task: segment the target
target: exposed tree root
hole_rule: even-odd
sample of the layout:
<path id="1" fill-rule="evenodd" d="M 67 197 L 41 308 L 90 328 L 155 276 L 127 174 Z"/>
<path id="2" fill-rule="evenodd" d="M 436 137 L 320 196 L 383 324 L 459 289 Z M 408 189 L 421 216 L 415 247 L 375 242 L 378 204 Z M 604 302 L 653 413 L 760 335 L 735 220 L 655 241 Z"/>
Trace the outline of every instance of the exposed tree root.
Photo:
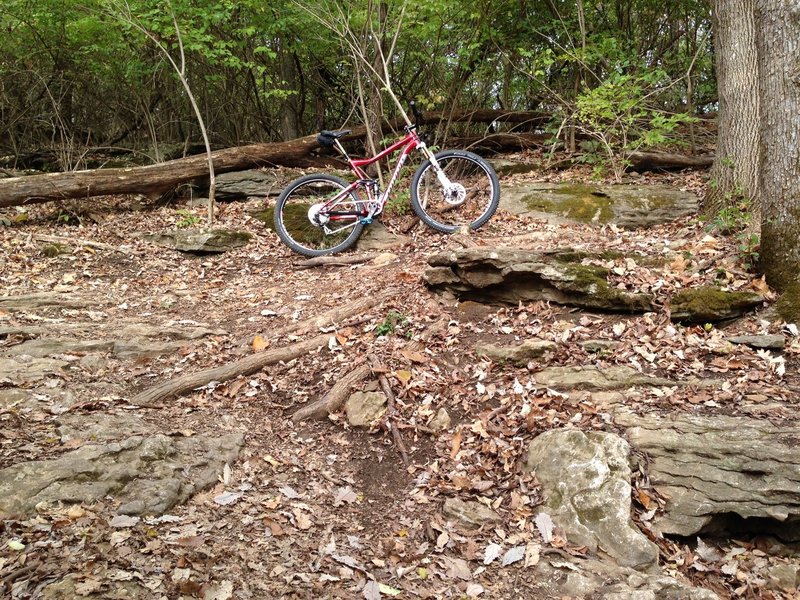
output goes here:
<path id="1" fill-rule="evenodd" d="M 294 423 L 309 419 L 324 419 L 330 414 L 337 411 L 344 403 L 355 385 L 369 376 L 372 372 L 369 366 L 364 364 L 358 366 L 336 382 L 330 390 L 318 400 L 299 409 L 292 414 L 291 419 Z"/>
<path id="2" fill-rule="evenodd" d="M 373 253 L 359 254 L 343 256 L 334 255 L 332 256 L 321 256 L 312 258 L 295 264 L 295 268 L 304 269 L 320 266 L 341 266 L 357 264 L 367 262 L 374 259 L 378 254 Z"/>
<path id="3" fill-rule="evenodd" d="M 410 462 L 406 448 L 399 430 L 394 423 L 395 413 L 395 396 L 384 373 L 385 368 L 381 364 L 380 360 L 373 354 L 368 356 L 373 373 L 377 374 L 381 388 L 387 398 L 387 410 L 384 419 L 384 425 L 387 430 L 391 432 L 394 441 L 401 455 L 404 465 L 409 466 Z"/>

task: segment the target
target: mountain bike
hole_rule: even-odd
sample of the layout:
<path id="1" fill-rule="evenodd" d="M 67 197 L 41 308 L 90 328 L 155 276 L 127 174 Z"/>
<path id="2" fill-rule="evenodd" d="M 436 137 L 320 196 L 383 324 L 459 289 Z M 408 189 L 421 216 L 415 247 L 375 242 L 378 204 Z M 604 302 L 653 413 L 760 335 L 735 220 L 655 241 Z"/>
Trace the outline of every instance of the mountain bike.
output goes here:
<path id="1" fill-rule="evenodd" d="M 458 150 L 446 150 L 433 154 L 417 132 L 421 118 L 421 112 L 412 104 L 415 122 L 404 127 L 405 136 L 370 158 L 351 159 L 339 139 L 349 134 L 351 130 L 321 131 L 316 140 L 324 147 L 335 147 L 344 157 L 357 180 L 350 182 L 329 174 L 309 174 L 293 181 L 282 191 L 275 205 L 274 216 L 275 230 L 283 242 L 294 251 L 305 256 L 319 256 L 341 252 L 355 243 L 365 227 L 383 212 L 405 161 L 413 150 L 419 150 L 425 159 L 411 180 L 410 200 L 413 210 L 425 224 L 440 232 L 452 233 L 465 226 L 475 229 L 485 224 L 499 207 L 500 183 L 492 166 L 479 156 L 470 152 Z M 377 180 L 368 176 L 364 168 L 399 151 L 398 157 L 385 190 L 381 190 Z"/>

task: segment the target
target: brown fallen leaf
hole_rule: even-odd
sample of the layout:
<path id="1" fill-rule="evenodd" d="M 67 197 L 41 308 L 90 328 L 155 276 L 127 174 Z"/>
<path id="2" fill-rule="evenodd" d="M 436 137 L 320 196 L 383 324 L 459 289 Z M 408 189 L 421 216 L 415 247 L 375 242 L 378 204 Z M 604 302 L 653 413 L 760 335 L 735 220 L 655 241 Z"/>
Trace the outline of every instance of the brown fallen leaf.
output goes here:
<path id="1" fill-rule="evenodd" d="M 454 460 L 458 454 L 461 446 L 462 438 L 462 432 L 459 428 L 454 435 L 451 444 L 450 460 Z"/>
<path id="2" fill-rule="evenodd" d="M 260 335 L 256 335 L 252 343 L 253 351 L 258 352 L 264 350 L 270 346 L 270 340 L 265 338 Z"/>

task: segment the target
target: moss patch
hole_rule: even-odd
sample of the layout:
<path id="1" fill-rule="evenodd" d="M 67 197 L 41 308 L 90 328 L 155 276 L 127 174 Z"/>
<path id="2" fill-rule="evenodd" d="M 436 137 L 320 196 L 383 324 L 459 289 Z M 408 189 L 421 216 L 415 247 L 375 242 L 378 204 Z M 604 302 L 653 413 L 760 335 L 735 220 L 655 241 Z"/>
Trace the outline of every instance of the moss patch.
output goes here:
<path id="1" fill-rule="evenodd" d="M 570 219 L 586 223 L 593 222 L 608 223 L 613 217 L 613 200 L 606 194 L 593 187 L 580 184 L 562 186 L 552 191 L 558 198 L 543 198 L 533 193 L 522 200 L 526 206 L 532 210 L 562 215 Z"/>
<path id="2" fill-rule="evenodd" d="M 795 283 L 788 286 L 783 293 L 778 299 L 775 306 L 777 313 L 782 319 L 788 323 L 800 323 L 800 283 Z"/>
<path id="3" fill-rule="evenodd" d="M 671 311 L 673 320 L 698 323 L 719 321 L 739 316 L 752 309 L 763 301 L 762 297 L 754 292 L 742 291 L 727 291 L 711 286 L 702 287 L 683 290 L 674 295 L 671 301 Z"/>
<path id="4" fill-rule="evenodd" d="M 51 258 L 57 257 L 62 254 L 66 254 L 70 252 L 70 249 L 66 245 L 58 243 L 52 243 L 50 244 L 43 245 L 40 249 L 41 254 L 46 257 Z"/>

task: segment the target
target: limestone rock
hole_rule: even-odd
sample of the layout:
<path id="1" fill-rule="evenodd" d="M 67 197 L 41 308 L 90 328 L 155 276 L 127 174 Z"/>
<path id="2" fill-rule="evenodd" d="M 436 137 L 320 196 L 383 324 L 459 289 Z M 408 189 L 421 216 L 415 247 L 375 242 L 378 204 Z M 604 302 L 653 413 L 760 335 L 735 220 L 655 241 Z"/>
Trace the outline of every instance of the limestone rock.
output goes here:
<path id="1" fill-rule="evenodd" d="M 723 416 L 704 417 L 678 414 L 664 417 L 651 414 L 642 416 L 621 412 L 615 415 L 616 423 L 627 428 L 627 436 L 632 446 L 646 453 L 650 459 L 648 465 L 650 481 L 667 499 L 665 514 L 653 523 L 662 533 L 689 536 L 708 530 L 729 529 L 732 525 L 739 531 L 751 527 L 761 534 L 769 533 L 786 542 L 800 541 L 800 446 L 800 424 L 789 422 L 774 425 L 765 420 Z"/>
<path id="2" fill-rule="evenodd" d="M 281 176 L 281 172 L 276 170 L 271 171 L 259 170 L 246 170 L 242 171 L 224 173 L 217 175 L 215 179 L 216 183 L 215 198 L 220 201 L 241 199 L 251 197 L 265 198 L 269 196 L 278 196 L 290 179 L 285 176 Z M 292 172 L 292 177 L 296 176 L 297 172 Z"/>
<path id="3" fill-rule="evenodd" d="M 476 354 L 479 356 L 485 356 L 496 362 L 506 362 L 517 365 L 524 366 L 531 360 L 541 357 L 548 353 L 553 352 L 557 349 L 557 344 L 551 341 L 539 339 L 527 339 L 520 343 L 506 346 L 498 344 L 479 344 L 476 348 Z"/>
<path id="4" fill-rule="evenodd" d="M 123 441 L 100 445 L 87 445 L 54 459 L 22 463 L 0 470 L 0 519 L 16 514 L 32 514 L 39 502 L 91 503 L 110 495 L 120 499 L 119 513 L 140 515 L 161 514 L 198 492 L 215 484 L 224 464 L 233 462 L 243 446 L 243 437 L 240 433 L 216 438 L 197 436 L 184 438 L 161 435 L 127 437 Z"/>
<path id="5" fill-rule="evenodd" d="M 755 348 L 772 349 L 778 350 L 783 349 L 785 342 L 784 336 L 775 334 L 764 334 L 762 335 L 748 335 L 734 336 L 727 339 L 730 343 L 750 346 Z"/>
<path id="6" fill-rule="evenodd" d="M 597 339 L 589 340 L 581 342 L 581 346 L 586 352 L 604 355 L 610 354 L 619 346 L 619 342 L 613 340 Z"/>
<path id="7" fill-rule="evenodd" d="M 493 158 L 488 160 L 499 177 L 516 174 L 523 174 L 532 172 L 539 168 L 539 165 L 529 162 L 524 162 L 505 159 Z"/>
<path id="8" fill-rule="evenodd" d="M 34 293 L 10 296 L 0 296 L 0 309 L 9 310 L 28 310 L 52 306 L 64 308 L 82 308 L 95 303 L 89 300 L 68 293 L 60 292 L 36 292 Z"/>
<path id="9" fill-rule="evenodd" d="M 533 569 L 533 577 L 536 582 L 534 593 L 530 598 L 591 598 L 595 600 L 719 600 L 718 596 L 711 591 L 695 587 L 664 574 L 644 574 L 630 568 L 616 566 L 608 562 L 591 559 L 568 558 L 560 557 L 544 557 Z"/>
<path id="10" fill-rule="evenodd" d="M 672 319 L 679 322 L 696 323 L 715 322 L 740 316 L 763 303 L 764 298 L 755 292 L 747 291 L 728 291 L 712 286 L 701 286 L 703 287 L 685 289 L 680 291 L 673 296 L 670 303 Z"/>
<path id="11" fill-rule="evenodd" d="M 220 253 L 244 246 L 249 242 L 251 236 L 248 232 L 219 229 L 205 230 L 197 230 L 185 229 L 156 234 L 144 234 L 140 236 L 145 240 L 158 245 L 185 252 L 198 253 Z"/>
<path id="12" fill-rule="evenodd" d="M 390 232 L 380 221 L 376 221 L 365 227 L 357 242 L 356 247 L 359 251 L 382 251 L 397 248 L 410 241 L 410 237 Z"/>
<path id="13" fill-rule="evenodd" d="M 25 355 L 13 358 L 4 358 L 0 357 L 0 382 L 7 381 L 13 384 L 22 384 L 39 381 L 51 376 L 60 376 L 64 374 L 63 369 L 69 365 L 66 361 L 44 358 L 36 358 Z"/>
<path id="14" fill-rule="evenodd" d="M 544 218 L 557 223 L 567 221 L 598 224 L 613 223 L 626 228 L 645 228 L 672 221 L 695 213 L 697 209 L 697 199 L 695 195 L 669 186 L 606 185 L 565 184 L 559 183 L 526 183 L 514 186 L 504 186 L 500 206 L 511 212 Z"/>
<path id="15" fill-rule="evenodd" d="M 545 300 L 562 304 L 620 312 L 645 312 L 653 309 L 653 299 L 645 294 L 633 294 L 611 287 L 608 282 L 608 269 L 582 264 L 587 255 L 570 249 L 562 249 L 544 252 L 510 248 L 494 248 L 478 247 L 443 252 L 430 257 L 422 279 L 435 291 L 450 292 L 460 299 L 512 303 Z"/>
<path id="16" fill-rule="evenodd" d="M 498 514 L 490 508 L 479 502 L 475 501 L 464 501 L 458 498 L 447 498 L 444 503 L 442 512 L 445 517 L 458 521 L 462 525 L 470 529 L 477 529 L 484 525 L 499 524 L 502 520 Z"/>
<path id="17" fill-rule="evenodd" d="M 658 548 L 635 527 L 630 518 L 631 470 L 628 464 L 629 446 L 622 438 L 610 433 L 563 429 L 547 431 L 536 437 L 529 446 L 524 469 L 534 472 L 543 489 L 544 501 L 543 509 L 565 532 L 568 542 L 586 546 L 593 552 L 611 557 L 620 565 L 643 570 L 651 569 L 658 560 Z"/>
<path id="18" fill-rule="evenodd" d="M 381 392 L 356 392 L 349 397 L 345 404 L 345 410 L 348 421 L 353 427 L 369 427 L 385 413 L 387 401 L 386 395 Z"/>
<path id="19" fill-rule="evenodd" d="M 124 439 L 131 436 L 146 435 L 153 427 L 136 415 L 127 413 L 116 414 L 106 413 L 95 413 L 89 420 L 85 414 L 67 413 L 56 418 L 57 431 L 62 443 L 78 439 L 94 442 Z"/>
<path id="20" fill-rule="evenodd" d="M 631 367 L 620 365 L 612 365 L 604 367 L 593 365 L 581 366 L 548 367 L 534 374 L 533 377 L 538 384 L 558 390 L 578 390 L 601 391 L 618 390 L 638 386 L 674 386 L 684 383 L 643 374 Z"/>
<path id="21" fill-rule="evenodd" d="M 449 428 L 451 424 L 451 419 L 450 415 L 446 409 L 441 407 L 428 425 L 429 428 L 435 432 L 443 431 Z"/>

